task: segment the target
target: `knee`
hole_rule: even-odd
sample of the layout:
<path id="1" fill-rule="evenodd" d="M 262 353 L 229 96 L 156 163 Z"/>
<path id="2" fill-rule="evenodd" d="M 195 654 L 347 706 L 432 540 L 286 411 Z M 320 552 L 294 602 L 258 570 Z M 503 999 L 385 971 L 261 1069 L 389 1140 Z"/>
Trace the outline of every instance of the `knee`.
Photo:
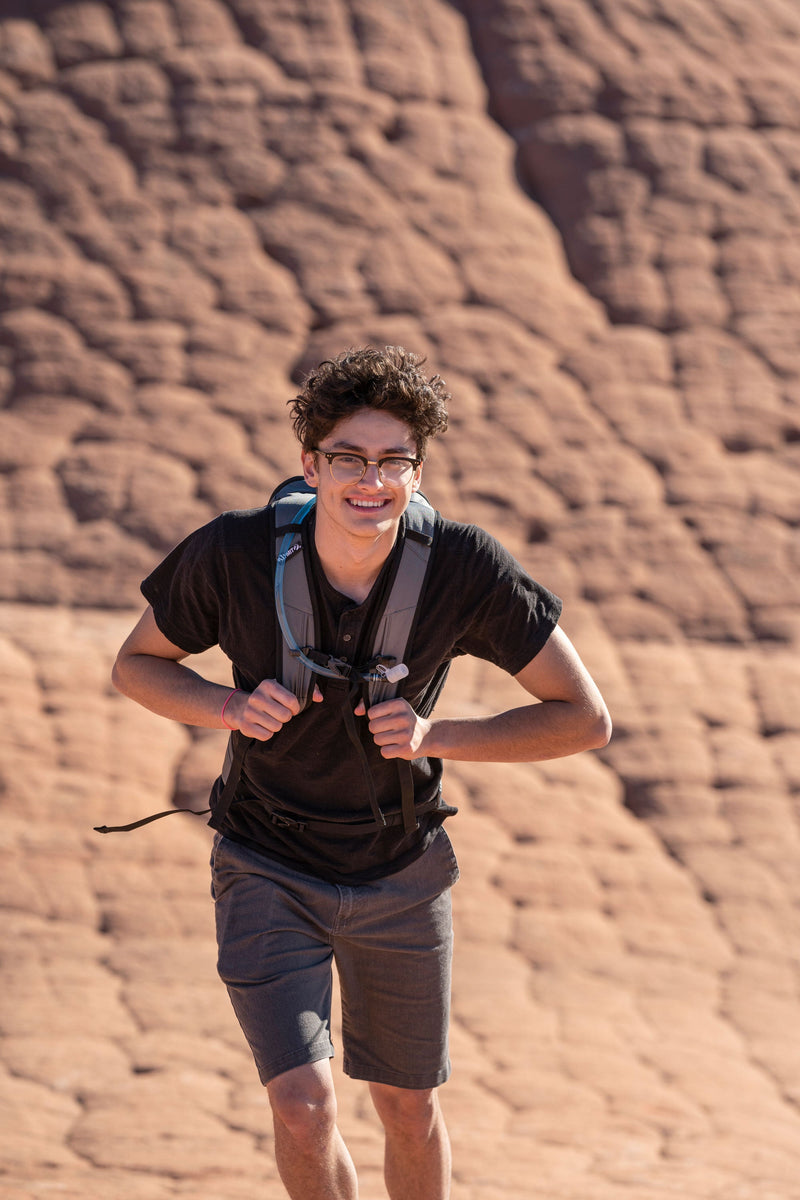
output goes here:
<path id="1" fill-rule="evenodd" d="M 337 1115 L 337 1103 L 332 1083 L 311 1072 L 304 1072 L 301 1068 L 300 1072 L 290 1071 L 270 1082 L 267 1087 L 268 1094 L 274 1118 L 283 1125 L 295 1141 L 312 1144 L 324 1141 L 335 1127 Z"/>
<path id="2" fill-rule="evenodd" d="M 416 1140 L 427 1140 L 439 1118 L 440 1112 L 436 1089 L 414 1090 L 375 1084 L 370 1084 L 370 1091 L 375 1108 L 381 1121 L 385 1128 Z"/>

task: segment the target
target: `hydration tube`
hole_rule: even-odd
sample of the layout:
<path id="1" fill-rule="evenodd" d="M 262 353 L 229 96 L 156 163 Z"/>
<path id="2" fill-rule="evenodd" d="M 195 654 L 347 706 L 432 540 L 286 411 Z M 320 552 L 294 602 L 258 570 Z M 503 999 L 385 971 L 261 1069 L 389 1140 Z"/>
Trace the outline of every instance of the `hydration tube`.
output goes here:
<path id="1" fill-rule="evenodd" d="M 292 553 L 301 550 L 301 542 L 297 539 L 297 528 L 287 531 L 280 546 L 275 565 L 275 593 L 276 613 L 283 636 L 292 654 L 298 658 L 308 670 L 323 676 L 338 679 L 356 676 L 364 682 L 398 682 L 409 674 L 408 668 L 403 662 L 392 666 L 377 664 L 374 668 L 361 671 L 351 667 L 347 672 L 326 667 L 312 660 L 297 643 L 290 626 L 284 603 L 284 583 L 285 565 Z M 293 524 L 299 527 L 316 503 L 316 496 L 312 496 L 298 513 Z M 337 661 L 331 657 L 329 661 Z"/>

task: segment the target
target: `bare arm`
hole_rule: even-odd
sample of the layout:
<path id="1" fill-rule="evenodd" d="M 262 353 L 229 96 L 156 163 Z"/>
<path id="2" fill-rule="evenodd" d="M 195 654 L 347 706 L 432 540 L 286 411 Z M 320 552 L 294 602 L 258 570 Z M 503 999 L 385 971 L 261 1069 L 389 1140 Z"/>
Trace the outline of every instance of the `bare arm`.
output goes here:
<path id="1" fill-rule="evenodd" d="M 213 683 L 181 662 L 188 653 L 168 640 L 156 624 L 152 609 L 148 607 L 120 650 L 112 672 L 112 682 L 119 691 L 159 715 L 187 724 L 211 728 L 235 727 L 248 736 L 264 741 L 269 740 L 300 708 L 298 698 L 274 680 L 265 680 L 251 693 L 239 692 L 232 696 L 225 710 L 225 722 L 221 716 L 222 707 L 232 687 Z M 317 691 L 313 699 L 322 699 Z"/>
<path id="2" fill-rule="evenodd" d="M 537 700 L 488 717 L 424 721 L 402 700 L 388 701 L 369 710 L 370 729 L 385 758 L 412 758 L 425 755 L 464 761 L 531 762 L 567 756 L 582 750 L 600 747 L 608 742 L 611 731 L 611 719 L 600 692 L 565 633 L 557 626 L 538 655 L 515 677 L 525 691 Z"/>

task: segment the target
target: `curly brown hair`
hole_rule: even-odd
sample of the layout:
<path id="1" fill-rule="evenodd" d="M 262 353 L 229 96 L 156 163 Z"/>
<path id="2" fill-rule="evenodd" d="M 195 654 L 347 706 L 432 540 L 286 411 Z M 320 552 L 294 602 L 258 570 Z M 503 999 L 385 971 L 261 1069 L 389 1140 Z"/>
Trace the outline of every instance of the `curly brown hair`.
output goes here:
<path id="1" fill-rule="evenodd" d="M 372 347 L 348 349 L 332 359 L 324 361 L 307 377 L 299 394 L 290 401 L 294 431 L 304 449 L 309 451 L 318 446 L 340 420 L 366 408 L 380 410 L 406 423 L 412 431 L 419 457 L 424 459 L 428 440 L 447 429 L 448 419 L 446 406 L 450 396 L 440 375 L 426 378 L 421 369 L 425 359 L 398 346 L 387 346 L 380 350 Z"/>

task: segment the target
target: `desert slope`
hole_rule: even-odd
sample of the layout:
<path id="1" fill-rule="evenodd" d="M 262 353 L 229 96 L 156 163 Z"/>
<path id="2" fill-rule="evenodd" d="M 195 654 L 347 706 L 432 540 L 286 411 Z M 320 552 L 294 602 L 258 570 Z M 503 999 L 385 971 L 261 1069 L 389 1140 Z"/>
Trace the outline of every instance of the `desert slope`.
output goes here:
<path id="1" fill-rule="evenodd" d="M 798 215 L 800 211 L 800 18 L 788 4 L 641 0 L 465 0 L 454 6 L 438 0 L 117 0 L 5 0 L 0 17 L 0 738 L 2 981 L 0 992 L 0 1190 L 4 1197 L 138 1200 L 279 1198 L 264 1098 L 215 969 L 203 819 L 180 815 L 126 837 L 100 838 L 91 827 L 177 805 L 203 807 L 225 740 L 162 722 L 111 692 L 108 668 L 141 603 L 137 583 L 175 541 L 222 509 L 259 503 L 297 460 L 284 409 L 303 370 L 346 344 L 398 342 L 425 353 L 453 390 L 452 427 L 427 464 L 425 490 L 444 512 L 488 527 L 565 602 L 563 623 L 600 683 L 615 717 L 615 738 L 604 752 L 539 766 L 447 767 L 459 859 L 452 1079 L 444 1093 L 456 1154 L 455 1200 L 800 1200 L 800 990 L 798 977 L 800 736 Z M 358 1088 L 342 1081 L 342 1122 L 363 1175 L 363 1200 L 381 1198 L 379 1133 Z M 480 663 L 454 670 L 443 709 L 478 712 L 514 697 L 514 686 Z M 214 655 L 206 668 L 227 680 L 227 665 Z"/>

